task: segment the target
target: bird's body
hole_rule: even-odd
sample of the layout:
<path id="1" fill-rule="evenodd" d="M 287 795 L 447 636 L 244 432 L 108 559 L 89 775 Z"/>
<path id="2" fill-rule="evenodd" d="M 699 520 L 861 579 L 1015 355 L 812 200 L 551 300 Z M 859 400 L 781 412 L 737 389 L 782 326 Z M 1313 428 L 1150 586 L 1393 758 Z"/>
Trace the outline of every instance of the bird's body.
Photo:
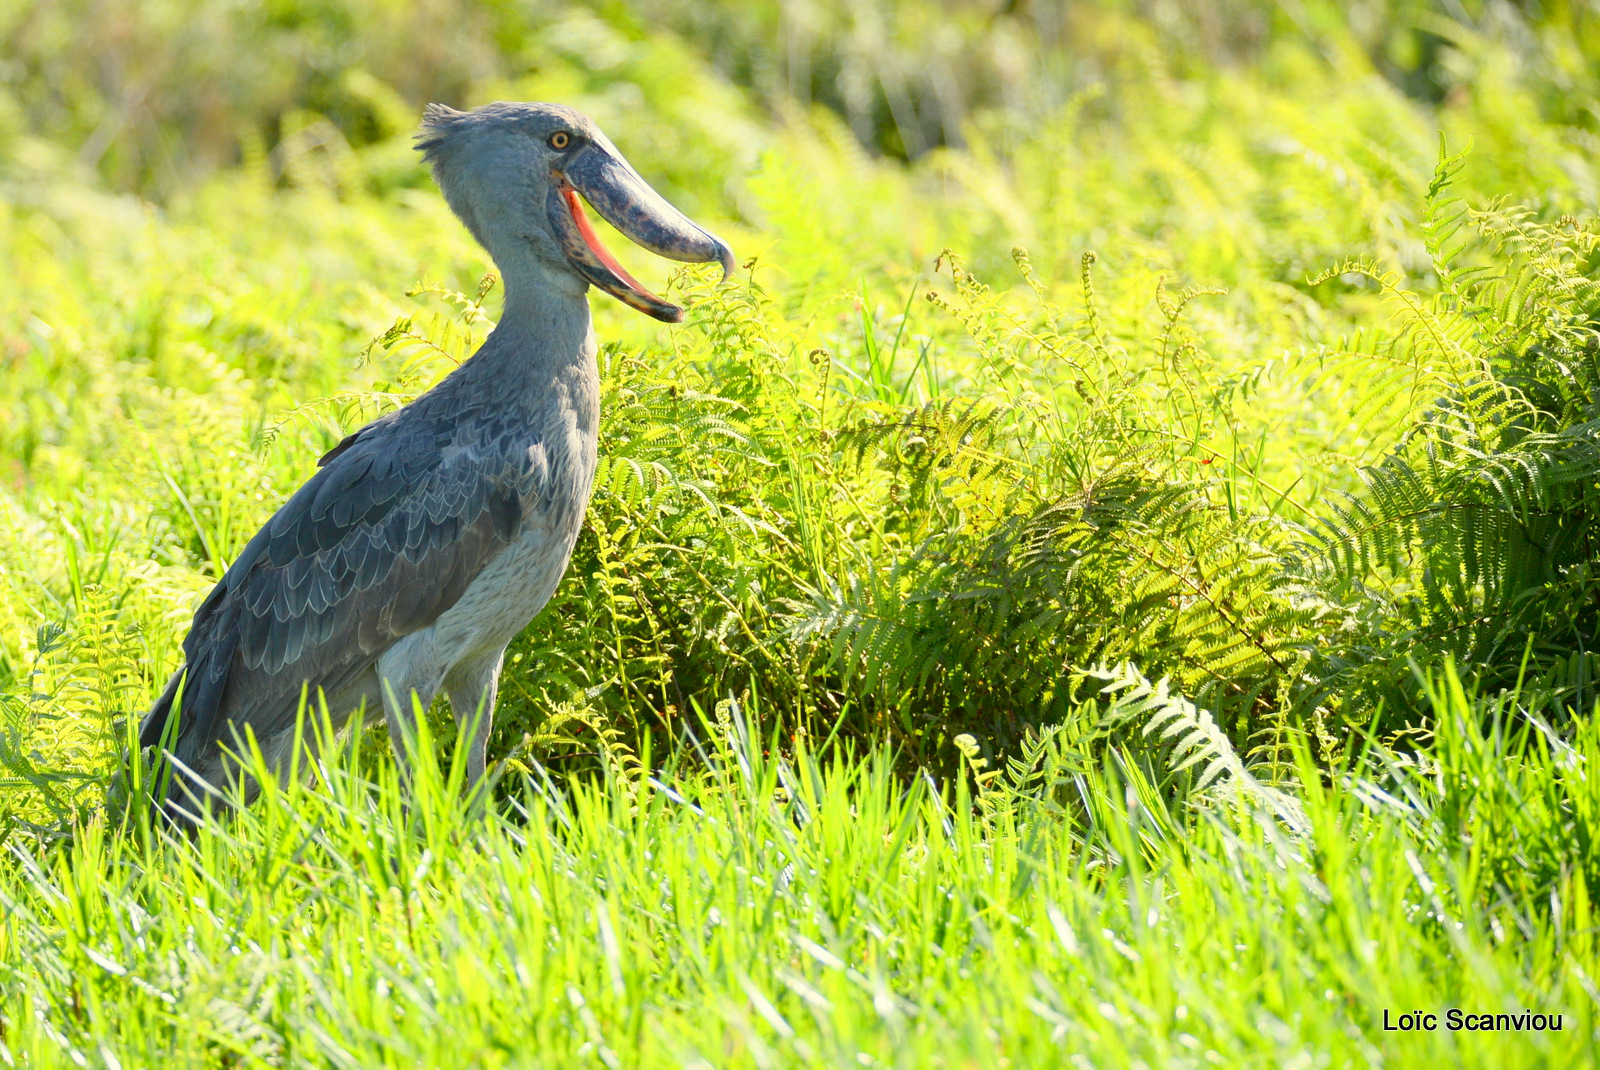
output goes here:
<path id="1" fill-rule="evenodd" d="M 571 110 L 537 105 L 499 105 L 473 113 L 431 112 L 429 155 L 452 206 L 493 255 L 505 278 L 506 304 L 499 324 L 479 352 L 426 394 L 348 437 L 322 459 L 320 469 L 251 540 L 197 611 L 184 649 L 185 661 L 144 721 L 140 739 L 176 759 L 171 800 L 190 810 L 230 777 L 232 757 L 252 736 L 271 769 L 287 770 L 301 704 L 323 697 L 337 726 L 357 710 L 384 711 L 398 753 L 404 757 L 416 702 L 425 707 L 443 687 L 459 723 L 476 725 L 467 745 L 470 779 L 481 777 L 503 651 L 549 599 L 567 566 L 586 508 L 596 465 L 599 383 L 586 289 L 591 282 L 664 319 L 682 312 L 642 290 L 593 239 L 562 169 L 512 175 L 505 189 L 483 185 L 478 169 L 527 149 L 515 139 L 570 137 L 574 151 L 542 154 L 590 168 L 624 168 L 623 176 L 584 173 L 589 201 L 605 212 L 632 173 L 588 121 Z M 659 203 L 643 206 L 679 229 L 663 236 L 648 214 L 625 225 L 681 259 L 731 259 L 725 248 Z M 577 138 L 602 158 L 584 164 Z M 540 213 L 518 210 L 531 199 Z"/>

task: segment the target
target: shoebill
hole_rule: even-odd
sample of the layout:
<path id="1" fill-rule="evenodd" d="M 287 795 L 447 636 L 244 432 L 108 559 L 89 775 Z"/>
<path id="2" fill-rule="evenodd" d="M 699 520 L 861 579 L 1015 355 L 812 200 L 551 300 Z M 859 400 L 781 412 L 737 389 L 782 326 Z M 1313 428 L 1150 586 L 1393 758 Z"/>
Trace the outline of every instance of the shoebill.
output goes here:
<path id="1" fill-rule="evenodd" d="M 382 711 L 403 770 L 415 727 L 413 701 L 425 709 L 442 687 L 463 730 L 469 781 L 481 780 L 504 649 L 549 600 L 569 561 L 586 509 L 596 464 L 599 377 L 587 292 L 590 285 L 661 321 L 679 322 L 684 311 L 644 289 L 601 244 L 586 217 L 580 197 L 627 238 L 665 258 L 733 267 L 730 248 L 673 208 L 643 180 L 589 118 L 565 106 L 498 102 L 466 113 L 430 105 L 417 142 L 452 210 L 491 255 L 504 280 L 504 309 L 497 326 L 476 354 L 414 402 L 355 431 L 320 459 L 320 469 L 249 542 L 197 610 L 183 648 L 184 661 L 141 724 L 140 745 L 158 747 L 173 771 L 163 806 L 174 816 L 192 815 L 212 794 L 239 773 L 231 756 L 243 753 L 248 730 L 275 775 L 286 776 L 300 705 L 324 698 L 338 728 L 357 710 Z M 246 779 L 247 799 L 260 790 Z"/>

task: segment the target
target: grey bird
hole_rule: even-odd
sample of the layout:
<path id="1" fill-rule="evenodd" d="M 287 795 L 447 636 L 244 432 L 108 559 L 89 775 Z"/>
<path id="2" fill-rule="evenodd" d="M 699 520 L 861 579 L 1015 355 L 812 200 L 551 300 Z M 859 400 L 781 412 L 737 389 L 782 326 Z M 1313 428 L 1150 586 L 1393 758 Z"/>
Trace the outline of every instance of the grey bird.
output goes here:
<path id="1" fill-rule="evenodd" d="M 383 711 L 402 770 L 415 732 L 413 698 L 425 709 L 442 687 L 463 730 L 469 785 L 482 779 L 504 649 L 549 600 L 567 566 L 584 517 L 596 465 L 599 381 L 587 290 L 592 285 L 658 320 L 679 322 L 684 310 L 650 293 L 624 270 L 594 235 L 578 196 L 629 239 L 664 258 L 734 266 L 728 246 L 677 211 L 645 182 L 587 116 L 561 105 L 498 102 L 467 112 L 430 104 L 417 142 L 452 210 L 492 256 L 505 282 L 503 315 L 479 351 L 430 391 L 348 436 L 319 461 L 320 469 L 254 536 L 197 610 L 183 648 L 184 662 L 141 723 L 140 742 L 170 763 L 165 796 L 155 802 L 186 822 L 241 770 L 234 759 L 251 735 L 275 776 L 287 775 L 300 704 L 324 698 L 337 729 L 357 710 Z M 260 790 L 246 777 L 247 800 Z"/>

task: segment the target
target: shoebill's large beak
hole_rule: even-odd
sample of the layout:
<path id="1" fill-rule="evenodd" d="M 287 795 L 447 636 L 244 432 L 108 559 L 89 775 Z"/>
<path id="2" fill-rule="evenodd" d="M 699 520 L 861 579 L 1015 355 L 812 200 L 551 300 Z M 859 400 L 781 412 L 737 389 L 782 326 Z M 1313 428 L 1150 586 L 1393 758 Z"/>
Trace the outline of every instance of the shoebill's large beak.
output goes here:
<path id="1" fill-rule="evenodd" d="M 665 322 L 681 322 L 685 310 L 652 294 L 625 270 L 599 240 L 582 209 L 579 194 L 611 225 L 638 245 L 661 256 L 684 262 L 719 262 L 726 278 L 734 268 L 733 254 L 727 245 L 676 210 L 648 185 L 607 140 L 600 136 L 561 160 L 553 167 L 547 209 L 550 224 L 571 264 L 594 285 L 636 309 Z"/>

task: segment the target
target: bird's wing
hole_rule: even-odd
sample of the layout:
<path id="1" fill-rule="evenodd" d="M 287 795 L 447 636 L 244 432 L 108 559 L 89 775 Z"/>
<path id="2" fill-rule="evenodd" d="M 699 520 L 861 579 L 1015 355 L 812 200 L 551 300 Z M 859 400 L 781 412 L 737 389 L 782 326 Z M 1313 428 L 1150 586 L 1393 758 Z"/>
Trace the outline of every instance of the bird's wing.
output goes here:
<path id="1" fill-rule="evenodd" d="M 231 746 L 234 732 L 249 724 L 262 740 L 291 724 L 304 686 L 333 696 L 350 684 L 393 642 L 432 623 L 459 599 L 470 583 L 521 530 L 525 511 L 547 478 L 540 448 L 514 447 L 504 436 L 462 445 L 451 430 L 423 421 L 390 420 L 379 421 L 341 443 L 322 462 L 326 466 L 301 488 L 251 541 L 197 611 L 185 647 L 178 754 L 200 754 L 218 741 Z M 159 742 L 179 681 L 177 676 L 141 726 L 142 744 Z"/>

